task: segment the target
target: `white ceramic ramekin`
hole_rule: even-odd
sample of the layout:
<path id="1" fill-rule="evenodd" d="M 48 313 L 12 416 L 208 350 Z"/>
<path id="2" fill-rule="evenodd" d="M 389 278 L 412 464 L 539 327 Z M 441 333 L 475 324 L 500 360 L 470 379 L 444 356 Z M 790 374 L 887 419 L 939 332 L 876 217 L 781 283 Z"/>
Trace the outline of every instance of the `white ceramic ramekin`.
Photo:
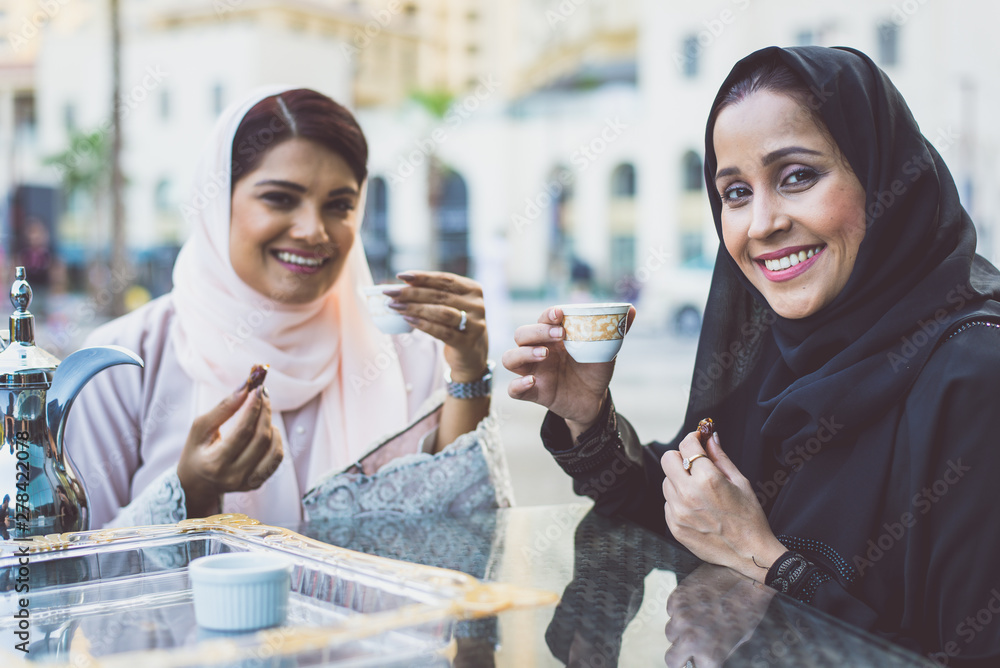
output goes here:
<path id="1" fill-rule="evenodd" d="M 188 569 L 193 594 L 196 622 L 203 628 L 222 631 L 247 631 L 279 625 L 284 622 L 287 612 L 292 566 L 291 561 L 277 555 L 249 552 L 210 555 L 193 560 Z"/>

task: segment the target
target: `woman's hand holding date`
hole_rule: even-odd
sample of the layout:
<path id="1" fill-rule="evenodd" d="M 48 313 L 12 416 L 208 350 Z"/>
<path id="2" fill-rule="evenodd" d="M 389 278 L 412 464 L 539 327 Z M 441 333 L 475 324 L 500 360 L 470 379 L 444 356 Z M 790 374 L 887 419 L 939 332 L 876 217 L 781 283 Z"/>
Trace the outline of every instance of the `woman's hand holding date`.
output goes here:
<path id="1" fill-rule="evenodd" d="M 283 457 L 283 447 L 280 433 L 272 427 L 270 400 L 262 384 L 267 368 L 255 366 L 245 384 L 209 411 L 194 420 L 178 463 L 177 474 L 185 493 L 188 517 L 202 517 L 219 512 L 220 497 L 223 493 L 256 489 L 275 472 Z M 221 432 L 221 427 L 230 420 L 234 422 L 224 437 Z"/>
<path id="2" fill-rule="evenodd" d="M 758 582 L 763 582 L 768 568 L 786 549 L 776 538 L 749 481 L 723 451 L 719 435 L 713 422 L 703 421 L 698 430 L 687 435 L 681 442 L 678 450 L 669 450 L 660 458 L 665 477 L 662 485 L 665 520 L 672 535 L 698 557 L 707 562 L 729 567 Z"/>

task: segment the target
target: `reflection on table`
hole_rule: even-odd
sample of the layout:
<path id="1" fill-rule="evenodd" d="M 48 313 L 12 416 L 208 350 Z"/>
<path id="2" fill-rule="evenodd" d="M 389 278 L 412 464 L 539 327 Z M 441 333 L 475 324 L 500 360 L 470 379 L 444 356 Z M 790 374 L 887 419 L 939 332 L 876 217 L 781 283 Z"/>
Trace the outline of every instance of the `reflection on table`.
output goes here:
<path id="1" fill-rule="evenodd" d="M 458 631 L 458 653 L 454 666 L 558 666 L 597 667 L 650 665 L 683 666 L 690 660 L 699 668 L 708 666 L 885 667 L 933 665 L 929 661 L 857 630 L 723 568 L 704 565 L 676 543 L 630 523 L 600 517 L 583 505 L 512 508 L 467 517 L 370 515 L 334 522 L 303 523 L 297 531 L 322 541 L 373 554 L 463 571 L 479 578 L 560 591 L 563 600 L 555 607 L 504 613 L 497 618 L 462 623 Z"/>

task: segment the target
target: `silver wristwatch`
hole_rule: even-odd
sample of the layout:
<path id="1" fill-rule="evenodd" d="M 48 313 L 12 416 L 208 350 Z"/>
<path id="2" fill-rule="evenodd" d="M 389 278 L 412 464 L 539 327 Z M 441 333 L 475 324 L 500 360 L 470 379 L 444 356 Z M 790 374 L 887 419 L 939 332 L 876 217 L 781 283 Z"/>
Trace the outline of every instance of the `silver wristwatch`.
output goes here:
<path id="1" fill-rule="evenodd" d="M 466 383 L 452 381 L 450 369 L 446 375 L 447 385 L 447 392 L 450 396 L 461 399 L 468 399 L 484 397 L 491 395 L 493 372 L 496 364 L 491 360 L 487 360 L 487 371 L 480 379 Z"/>

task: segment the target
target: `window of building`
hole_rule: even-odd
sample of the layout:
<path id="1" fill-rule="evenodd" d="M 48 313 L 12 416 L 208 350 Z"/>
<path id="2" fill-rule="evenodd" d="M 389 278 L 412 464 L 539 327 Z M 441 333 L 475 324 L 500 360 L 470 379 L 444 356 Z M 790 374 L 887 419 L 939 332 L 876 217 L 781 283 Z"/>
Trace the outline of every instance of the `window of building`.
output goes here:
<path id="1" fill-rule="evenodd" d="M 614 282 L 614 291 L 618 297 L 634 297 L 634 295 L 623 295 L 631 288 L 629 277 L 633 277 L 636 270 L 636 240 L 634 234 L 616 234 L 611 237 L 610 252 L 610 258 L 611 276 Z"/>
<path id="2" fill-rule="evenodd" d="M 174 203 L 173 199 L 172 186 L 169 180 L 165 178 L 159 180 L 156 185 L 154 193 L 154 204 L 156 211 L 161 212 L 170 211 L 173 207 Z"/>
<path id="3" fill-rule="evenodd" d="M 697 35 L 692 34 L 688 36 L 683 40 L 682 49 L 682 74 L 688 78 L 693 78 L 697 76 L 699 67 L 699 55 L 701 47 L 698 41 Z"/>
<path id="4" fill-rule="evenodd" d="M 224 108 L 224 89 L 222 84 L 215 84 L 212 89 L 211 94 L 213 115 L 217 116 L 220 115 Z"/>
<path id="5" fill-rule="evenodd" d="M 702 164 L 700 157 L 695 151 L 687 151 L 682 158 L 682 167 L 683 190 L 690 192 L 697 192 L 701 190 L 704 178 Z"/>
<path id="6" fill-rule="evenodd" d="M 389 236 L 388 205 L 388 190 L 386 180 L 378 176 L 372 176 L 369 181 L 369 185 L 364 224 L 361 229 L 362 242 L 373 279 L 377 282 L 385 282 L 393 279 L 392 268 L 392 249 Z"/>
<path id="7" fill-rule="evenodd" d="M 434 252 L 439 270 L 467 276 L 471 268 L 469 240 L 468 190 L 465 179 L 457 172 L 445 168 L 441 176 L 440 189 L 436 204 L 433 208 L 432 217 L 435 235 Z"/>
<path id="8" fill-rule="evenodd" d="M 886 20 L 878 24 L 877 29 L 877 49 L 879 64 L 883 66 L 894 66 L 899 64 L 899 25 L 892 21 Z"/>
<path id="9" fill-rule="evenodd" d="M 634 198 L 636 191 L 636 178 L 634 166 L 628 163 L 623 163 L 614 169 L 612 173 L 611 193 L 613 197 L 620 198 Z"/>
<path id="10" fill-rule="evenodd" d="M 796 42 L 798 45 L 805 46 L 816 44 L 814 31 L 806 29 L 798 32 L 796 36 Z"/>
<path id="11" fill-rule="evenodd" d="M 35 97 L 32 92 L 17 92 L 14 97 L 14 123 L 16 132 L 33 132 L 36 124 L 36 116 Z"/>
<path id="12" fill-rule="evenodd" d="M 685 231 L 680 234 L 681 257 L 681 261 L 684 262 L 698 258 L 703 255 L 703 236 L 700 232 L 690 231 Z"/>

